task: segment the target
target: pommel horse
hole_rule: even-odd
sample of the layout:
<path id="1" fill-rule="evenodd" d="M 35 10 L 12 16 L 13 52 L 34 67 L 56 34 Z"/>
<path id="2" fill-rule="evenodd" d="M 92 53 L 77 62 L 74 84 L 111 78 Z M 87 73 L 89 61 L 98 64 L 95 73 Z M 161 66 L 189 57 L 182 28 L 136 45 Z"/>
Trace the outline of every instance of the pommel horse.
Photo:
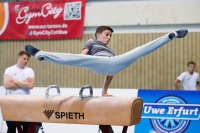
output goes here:
<path id="1" fill-rule="evenodd" d="M 137 124 L 140 122 L 143 104 L 142 98 L 136 97 L 107 97 L 93 96 L 93 91 L 92 87 L 87 85 L 82 87 L 79 92 L 79 96 L 64 96 L 60 95 L 60 88 L 56 85 L 51 85 L 47 87 L 45 96 L 25 95 L 6 95 L 1 98 L 0 103 L 3 119 L 9 121 L 37 122 L 56 123 L 84 124 L 99 125 L 99 129 L 104 133 L 114 133 L 112 129 L 111 125 L 124 126 L 122 133 L 127 133 L 127 127 Z M 49 95 L 49 90 L 53 88 L 58 90 L 56 95 Z M 85 89 L 89 89 L 90 94 L 86 96 L 82 94 Z"/>

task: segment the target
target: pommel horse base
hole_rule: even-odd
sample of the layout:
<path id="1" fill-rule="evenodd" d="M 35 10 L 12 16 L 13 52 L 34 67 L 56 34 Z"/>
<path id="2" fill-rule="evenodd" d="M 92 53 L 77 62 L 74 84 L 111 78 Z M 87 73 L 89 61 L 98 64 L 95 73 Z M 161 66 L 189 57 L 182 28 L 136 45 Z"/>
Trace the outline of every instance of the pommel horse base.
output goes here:
<path id="1" fill-rule="evenodd" d="M 59 87 L 55 85 L 52 85 L 47 87 L 45 96 L 21 95 L 6 95 L 1 98 L 0 102 L 2 113 L 3 119 L 13 121 L 36 122 L 59 123 L 82 124 L 99 125 L 99 127 L 103 133 L 113 133 L 111 125 L 124 126 L 123 133 L 126 133 L 127 126 L 131 126 L 139 123 L 141 118 L 143 103 L 142 99 L 137 97 L 105 97 L 93 96 L 93 91 L 91 86 L 83 86 L 80 91 L 78 96 L 64 96 L 60 95 L 60 91 Z M 57 95 L 49 96 L 49 90 L 56 87 L 57 91 Z M 89 89 L 91 93 L 87 96 L 83 96 L 83 89 Z"/>

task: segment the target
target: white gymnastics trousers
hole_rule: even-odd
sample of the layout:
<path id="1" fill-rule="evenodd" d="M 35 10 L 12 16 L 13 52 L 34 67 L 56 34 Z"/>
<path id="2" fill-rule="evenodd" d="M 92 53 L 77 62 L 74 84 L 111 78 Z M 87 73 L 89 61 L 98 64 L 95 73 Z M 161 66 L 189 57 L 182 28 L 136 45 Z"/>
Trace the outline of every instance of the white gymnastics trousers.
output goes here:
<path id="1" fill-rule="evenodd" d="M 91 70 L 95 73 L 97 74 L 114 75 L 126 68 L 138 59 L 154 51 L 162 46 L 167 43 L 171 41 L 168 36 L 170 34 L 167 34 L 163 36 L 148 43 L 133 49 L 130 51 L 120 55 L 112 57 L 95 56 L 79 54 L 60 53 L 40 51 L 35 54 L 36 59 L 37 58 L 43 56 L 45 61 L 46 61 L 61 65 L 76 66 L 86 68 Z"/>

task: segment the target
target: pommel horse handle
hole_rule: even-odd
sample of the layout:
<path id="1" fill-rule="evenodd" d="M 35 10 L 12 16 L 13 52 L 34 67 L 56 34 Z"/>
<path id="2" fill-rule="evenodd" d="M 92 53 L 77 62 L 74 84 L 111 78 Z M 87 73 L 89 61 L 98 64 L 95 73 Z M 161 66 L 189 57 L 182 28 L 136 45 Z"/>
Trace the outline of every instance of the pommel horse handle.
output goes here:
<path id="1" fill-rule="evenodd" d="M 93 90 L 91 86 L 87 85 L 84 86 L 83 85 L 79 92 L 79 98 L 77 99 L 82 100 L 89 97 L 93 97 Z M 90 90 L 90 94 L 87 96 L 83 96 L 83 90 L 85 89 L 89 89 Z"/>
<path id="2" fill-rule="evenodd" d="M 55 85 L 49 85 L 46 89 L 45 94 L 45 98 L 48 99 L 52 97 L 60 95 L 60 91 L 59 86 Z M 49 96 L 49 90 L 52 88 L 56 88 L 57 90 L 57 95 L 55 95 Z"/>

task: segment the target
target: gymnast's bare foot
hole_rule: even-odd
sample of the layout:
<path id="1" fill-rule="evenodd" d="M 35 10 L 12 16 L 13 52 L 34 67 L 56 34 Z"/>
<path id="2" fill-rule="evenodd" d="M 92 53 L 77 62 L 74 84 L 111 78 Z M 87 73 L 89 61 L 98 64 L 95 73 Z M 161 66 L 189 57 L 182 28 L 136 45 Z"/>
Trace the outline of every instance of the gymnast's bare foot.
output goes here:
<path id="1" fill-rule="evenodd" d="M 103 94 L 102 92 L 102 96 L 105 97 L 111 97 L 114 96 L 106 93 Z"/>

